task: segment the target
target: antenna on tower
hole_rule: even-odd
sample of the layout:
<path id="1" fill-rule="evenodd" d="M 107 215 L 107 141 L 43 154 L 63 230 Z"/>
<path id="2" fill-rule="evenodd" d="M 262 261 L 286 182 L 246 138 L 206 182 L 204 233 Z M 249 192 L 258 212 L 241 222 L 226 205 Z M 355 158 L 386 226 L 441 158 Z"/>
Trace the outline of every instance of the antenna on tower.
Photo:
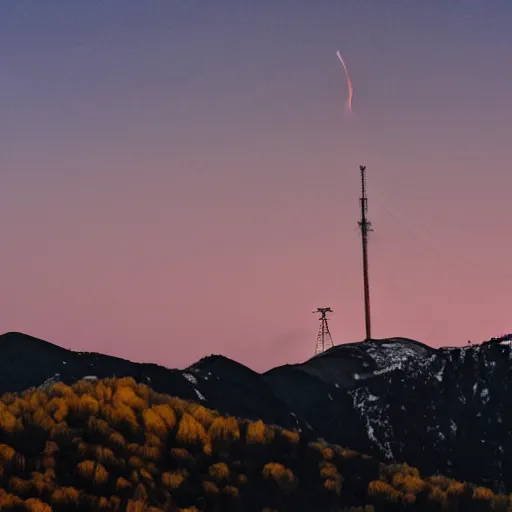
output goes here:
<path id="1" fill-rule="evenodd" d="M 326 314 L 334 311 L 329 307 L 324 308 L 318 308 L 312 312 L 321 314 L 319 331 L 318 331 L 316 344 L 315 355 L 325 352 L 325 350 L 330 348 L 334 346 L 332 338 L 330 332 L 327 320 Z"/>
<path id="2" fill-rule="evenodd" d="M 358 223 L 361 233 L 362 242 L 363 264 L 364 297 L 365 313 L 366 340 L 371 340 L 371 324 L 370 301 L 369 273 L 368 268 L 368 232 L 373 231 L 371 224 L 367 219 L 366 215 L 368 210 L 368 199 L 366 193 L 366 166 L 360 165 L 359 168 L 361 175 L 361 184 L 362 194 L 360 199 L 361 219 Z"/>

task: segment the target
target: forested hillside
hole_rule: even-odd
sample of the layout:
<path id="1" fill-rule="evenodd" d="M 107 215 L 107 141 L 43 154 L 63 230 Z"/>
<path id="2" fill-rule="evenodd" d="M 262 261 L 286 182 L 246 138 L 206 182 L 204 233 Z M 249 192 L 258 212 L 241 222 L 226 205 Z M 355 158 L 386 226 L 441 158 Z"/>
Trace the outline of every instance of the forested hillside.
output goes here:
<path id="1" fill-rule="evenodd" d="M 382 462 L 407 462 L 425 474 L 440 473 L 460 481 L 470 481 L 499 493 L 512 491 L 512 396 L 510 384 L 512 377 L 512 335 L 505 335 L 480 344 L 436 349 L 410 339 L 392 338 L 339 345 L 302 363 L 280 366 L 260 374 L 241 364 L 220 355 L 208 356 L 182 370 L 167 368 L 153 364 L 140 364 L 102 354 L 70 351 L 48 342 L 19 333 L 0 335 L 0 393 L 21 392 L 29 388 L 59 382 L 71 385 L 85 378 L 131 377 L 137 382 L 149 385 L 154 391 L 197 402 L 224 415 L 256 420 L 299 431 L 311 441 L 321 437 L 329 441 L 372 456 Z"/>
<path id="2" fill-rule="evenodd" d="M 384 466 L 372 458 L 323 441 L 307 442 L 296 432 L 266 425 L 262 422 L 225 417 L 200 405 L 155 392 L 130 378 L 78 382 L 72 386 L 56 383 L 44 389 L 32 389 L 20 394 L 3 394 L 0 404 L 0 509 L 6 510 L 51 511 L 79 510 L 178 511 L 228 511 L 232 510 L 277 511 L 332 511 L 351 510 L 370 511 L 411 509 L 418 510 L 502 511 L 511 510 L 510 496 L 495 494 L 488 489 L 459 482 L 441 476 L 421 477 L 417 470 L 405 464 Z"/>

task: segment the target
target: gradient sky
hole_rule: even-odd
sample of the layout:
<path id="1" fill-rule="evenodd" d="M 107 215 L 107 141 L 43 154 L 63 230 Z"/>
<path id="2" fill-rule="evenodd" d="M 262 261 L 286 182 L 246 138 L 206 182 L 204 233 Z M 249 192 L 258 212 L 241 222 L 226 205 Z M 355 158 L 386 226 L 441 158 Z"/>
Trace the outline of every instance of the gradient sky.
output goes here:
<path id="1" fill-rule="evenodd" d="M 360 241 L 358 230 L 359 163 L 368 165 L 369 216 L 375 230 L 369 239 L 374 337 L 405 336 L 433 345 L 459 345 L 512 331 L 511 209 L 512 169 L 512 2 L 508 0 L 419 1 L 201 0 L 136 1 L 2 0 L 0 4 L 0 331 L 21 331 L 76 350 L 96 351 L 181 368 L 210 353 L 222 353 L 258 370 L 307 359 L 314 351 L 318 322 L 311 310 L 329 305 L 335 310 L 330 323 L 335 344 L 364 338 Z M 355 88 L 352 116 L 345 113 L 346 82 L 335 52 L 343 52 Z"/>

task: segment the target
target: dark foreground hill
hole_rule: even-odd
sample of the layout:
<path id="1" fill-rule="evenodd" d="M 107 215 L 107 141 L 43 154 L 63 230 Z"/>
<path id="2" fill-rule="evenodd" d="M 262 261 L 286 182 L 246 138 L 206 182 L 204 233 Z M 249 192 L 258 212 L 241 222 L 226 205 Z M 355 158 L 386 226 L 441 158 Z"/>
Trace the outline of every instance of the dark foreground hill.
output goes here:
<path id="1" fill-rule="evenodd" d="M 59 383 L 17 394 L 5 394 L 0 399 L 0 510 L 41 512 L 62 511 L 180 511 L 184 512 L 217 511 L 369 512 L 411 510 L 426 511 L 507 512 L 512 505 L 511 496 L 495 494 L 489 489 L 455 481 L 442 476 L 421 477 L 418 470 L 405 464 L 385 465 L 372 458 L 321 440 L 310 442 L 296 432 L 266 425 L 261 421 L 249 421 L 221 415 L 200 405 L 157 393 L 130 378 L 78 381 L 72 387 Z"/>
<path id="2" fill-rule="evenodd" d="M 156 365 L 132 363 L 121 359 L 90 353 L 75 353 L 25 335 L 12 333 L 0 337 L 0 391 L 17 391 L 58 380 L 69 384 L 85 377 L 89 379 L 131 375 L 137 382 L 147 383 L 156 391 L 199 402 L 222 413 L 250 419 L 258 419 L 302 432 L 303 438 L 321 437 L 389 462 L 408 462 L 427 474 L 440 472 L 452 477 L 488 486 L 497 491 L 512 492 L 512 356 L 510 336 L 473 346 L 435 349 L 412 340 L 397 338 L 342 345 L 299 365 L 287 365 L 259 374 L 242 365 L 221 356 L 210 356 L 184 370 L 170 370 Z"/>

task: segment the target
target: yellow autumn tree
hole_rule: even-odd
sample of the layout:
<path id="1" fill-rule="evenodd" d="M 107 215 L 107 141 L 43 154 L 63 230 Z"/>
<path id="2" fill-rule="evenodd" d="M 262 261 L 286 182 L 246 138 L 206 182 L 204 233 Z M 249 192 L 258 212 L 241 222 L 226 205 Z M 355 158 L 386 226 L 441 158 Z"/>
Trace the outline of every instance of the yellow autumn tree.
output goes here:
<path id="1" fill-rule="evenodd" d="M 24 501 L 24 505 L 26 510 L 30 512 L 52 512 L 51 506 L 37 498 L 30 498 Z"/>
<path id="2" fill-rule="evenodd" d="M 234 499 L 239 498 L 239 492 L 238 488 L 232 485 L 227 485 L 223 487 L 222 492 L 227 495 Z"/>
<path id="3" fill-rule="evenodd" d="M 126 512 L 146 512 L 147 507 L 145 501 L 141 500 L 134 500 L 130 499 L 127 505 Z"/>
<path id="4" fill-rule="evenodd" d="M 263 421 L 259 420 L 249 422 L 247 426 L 246 437 L 246 442 L 249 444 L 267 444 L 271 443 L 275 435 L 274 430 L 265 425 Z"/>
<path id="5" fill-rule="evenodd" d="M 207 436 L 205 429 L 193 416 L 188 413 L 184 412 L 180 420 L 178 430 L 176 434 L 176 439 L 179 443 L 187 445 L 192 445 L 206 442 Z"/>
<path id="6" fill-rule="evenodd" d="M 329 478 L 324 481 L 324 488 L 339 495 L 340 495 L 341 491 L 341 479 L 337 478 L 338 479 L 333 479 Z"/>
<path id="7" fill-rule="evenodd" d="M 92 415 L 97 415 L 100 408 L 99 402 L 91 396 L 86 394 L 82 394 L 79 399 L 74 405 L 76 408 L 76 413 L 83 417 L 86 417 Z"/>
<path id="8" fill-rule="evenodd" d="M 115 449 L 120 450 L 125 448 L 126 444 L 126 442 L 123 436 L 118 432 L 113 432 L 109 435 L 109 439 L 108 441 L 111 446 Z"/>
<path id="9" fill-rule="evenodd" d="M 79 502 L 80 494 L 78 490 L 72 487 L 60 487 L 54 491 L 51 496 L 51 503 L 62 507 L 64 506 L 72 508 L 77 506 Z"/>
<path id="10" fill-rule="evenodd" d="M 210 466 L 208 470 L 209 476 L 217 483 L 224 481 L 229 479 L 230 472 L 229 468 L 227 464 L 223 462 L 219 462 Z"/>
<path id="11" fill-rule="evenodd" d="M 3 463 L 8 463 L 12 462 L 15 456 L 16 452 L 11 446 L 4 444 L 0 444 L 0 461 L 5 462 Z"/>
<path id="12" fill-rule="evenodd" d="M 185 470 L 178 470 L 176 471 L 166 472 L 162 474 L 161 478 L 163 485 L 169 489 L 176 489 L 181 486 L 188 476 L 188 472 Z"/>
<path id="13" fill-rule="evenodd" d="M 465 487 L 463 483 L 455 481 L 451 481 L 449 485 L 446 490 L 447 496 L 450 497 L 457 497 L 463 494 Z M 443 487 L 440 488 L 443 489 Z"/>
<path id="14" fill-rule="evenodd" d="M 72 387 L 62 382 L 57 382 L 50 387 L 47 394 L 51 398 L 57 397 L 67 399 L 71 398 L 76 396 L 75 392 Z"/>
<path id="15" fill-rule="evenodd" d="M 161 457 L 161 450 L 159 447 L 153 446 L 144 445 L 141 449 L 141 455 L 145 460 L 154 461 L 158 461 Z"/>
<path id="16" fill-rule="evenodd" d="M 447 496 L 445 492 L 444 492 L 439 488 L 433 488 L 430 492 L 428 496 L 429 500 L 437 503 L 442 507 L 446 507 L 447 500 Z"/>
<path id="17" fill-rule="evenodd" d="M 435 475 L 431 476 L 427 479 L 430 484 L 436 487 L 439 487 L 441 490 L 446 491 L 450 486 L 452 482 L 452 480 L 443 475 Z"/>
<path id="18" fill-rule="evenodd" d="M 128 489 L 132 487 L 132 483 L 128 480 L 123 477 L 119 477 L 116 482 L 116 490 L 118 491 Z"/>
<path id="19" fill-rule="evenodd" d="M 199 421 L 207 430 L 210 426 L 219 415 L 219 414 L 214 411 L 210 410 L 199 404 L 193 403 L 187 407 L 187 412 L 190 414 L 198 421 Z"/>
<path id="20" fill-rule="evenodd" d="M 240 431 L 237 419 L 232 417 L 223 418 L 219 417 L 214 420 L 210 426 L 208 433 L 209 437 L 212 442 L 219 441 L 231 442 L 240 440 Z"/>
<path id="21" fill-rule="evenodd" d="M 473 495 L 473 499 L 475 500 L 482 501 L 491 502 L 494 497 L 494 493 L 490 489 L 482 487 L 476 487 L 474 490 Z"/>
<path id="22" fill-rule="evenodd" d="M 57 422 L 61 422 L 66 419 L 69 409 L 67 402 L 64 398 L 58 397 L 53 397 L 47 406 L 47 411 L 53 418 Z"/>
<path id="23" fill-rule="evenodd" d="M 323 479 L 324 478 L 335 478 L 340 475 L 338 475 L 338 471 L 335 465 L 331 463 L 322 463 L 320 469 L 320 473 Z"/>
<path id="24" fill-rule="evenodd" d="M 144 428 L 145 426 L 146 431 L 153 433 L 162 438 L 166 437 L 168 433 L 168 429 L 166 424 L 162 417 L 153 409 L 145 409 L 142 413 Z"/>
<path id="25" fill-rule="evenodd" d="M 371 481 L 368 486 L 368 494 L 373 498 L 382 501 L 390 503 L 397 503 L 401 497 L 401 493 L 396 490 L 389 484 L 379 480 Z"/>
<path id="26" fill-rule="evenodd" d="M 92 481 L 98 485 L 102 485 L 106 483 L 108 479 L 108 472 L 103 465 L 92 460 L 86 460 L 81 462 L 77 466 L 77 470 L 78 474 L 87 479 Z"/>
<path id="27" fill-rule="evenodd" d="M 32 419 L 33 423 L 45 431 L 50 432 L 56 424 L 55 420 L 53 418 L 43 407 L 38 407 L 40 408 L 35 409 L 34 414 L 33 412 Z"/>
<path id="28" fill-rule="evenodd" d="M 427 483 L 419 477 L 408 474 L 404 475 L 403 473 L 396 473 L 393 477 L 392 482 L 394 487 L 403 492 L 411 494 L 416 495 L 423 491 L 427 487 Z"/>
<path id="29" fill-rule="evenodd" d="M 202 486 L 204 490 L 207 494 L 213 495 L 217 495 L 220 492 L 218 487 L 215 483 L 208 480 L 202 482 Z"/>
<path id="30" fill-rule="evenodd" d="M 269 462 L 263 467 L 262 474 L 265 479 L 270 479 L 276 482 L 281 490 L 285 492 L 289 492 L 296 487 L 296 480 L 294 475 L 292 471 L 280 463 L 273 462 Z"/>
<path id="31" fill-rule="evenodd" d="M 187 461 L 192 459 L 192 457 L 190 453 L 187 449 L 183 448 L 173 448 L 170 450 L 170 454 L 171 458 L 177 461 Z"/>
<path id="32" fill-rule="evenodd" d="M 124 405 L 136 410 L 143 410 L 146 405 L 145 401 L 137 395 L 132 387 L 124 386 L 119 386 L 113 396 L 113 402 L 114 406 Z"/>
<path id="33" fill-rule="evenodd" d="M 281 429 L 280 432 L 281 436 L 290 443 L 293 444 L 297 444 L 300 440 L 300 435 L 298 432 L 285 429 Z"/>
<path id="34" fill-rule="evenodd" d="M 172 407 L 168 404 L 160 404 L 152 407 L 152 411 L 154 411 L 164 422 L 166 426 L 169 431 L 173 429 L 177 423 L 176 415 Z"/>

